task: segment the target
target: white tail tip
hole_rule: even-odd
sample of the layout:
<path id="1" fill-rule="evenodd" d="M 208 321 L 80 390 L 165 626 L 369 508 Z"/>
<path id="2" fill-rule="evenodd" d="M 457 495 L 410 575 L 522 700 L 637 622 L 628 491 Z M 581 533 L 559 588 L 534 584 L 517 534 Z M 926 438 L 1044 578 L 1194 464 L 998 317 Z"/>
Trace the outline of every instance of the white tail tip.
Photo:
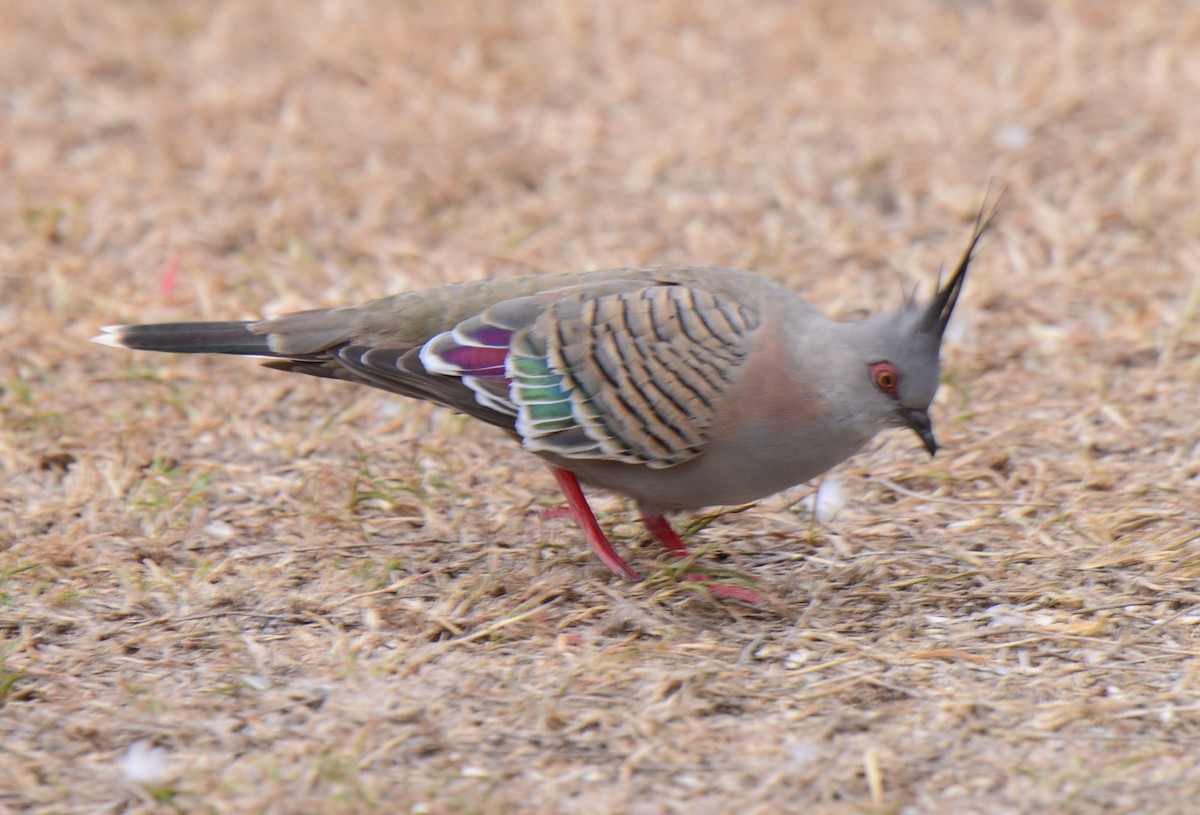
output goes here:
<path id="1" fill-rule="evenodd" d="M 91 342 L 112 347 L 124 348 L 125 346 L 123 339 L 126 329 L 126 325 L 109 325 L 100 327 L 101 334 L 91 338 Z"/>

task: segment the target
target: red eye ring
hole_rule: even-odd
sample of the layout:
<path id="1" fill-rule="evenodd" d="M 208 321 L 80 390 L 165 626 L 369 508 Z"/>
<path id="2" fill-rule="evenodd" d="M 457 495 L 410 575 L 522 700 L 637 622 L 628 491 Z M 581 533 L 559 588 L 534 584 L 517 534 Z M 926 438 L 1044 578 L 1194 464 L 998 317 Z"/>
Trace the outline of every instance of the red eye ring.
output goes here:
<path id="1" fill-rule="evenodd" d="M 876 387 L 887 395 L 894 397 L 898 395 L 899 376 L 893 365 L 888 362 L 877 362 L 870 366 L 871 376 Z"/>

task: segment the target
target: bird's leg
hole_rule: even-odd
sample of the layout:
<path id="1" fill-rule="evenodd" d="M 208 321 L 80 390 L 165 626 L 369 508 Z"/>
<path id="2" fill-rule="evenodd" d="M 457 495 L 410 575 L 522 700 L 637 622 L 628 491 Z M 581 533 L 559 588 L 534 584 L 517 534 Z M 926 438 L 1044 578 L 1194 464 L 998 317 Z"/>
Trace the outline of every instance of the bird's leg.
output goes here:
<path id="1" fill-rule="evenodd" d="M 642 516 L 642 521 L 646 528 L 673 557 L 680 558 L 687 557 L 690 553 L 679 536 L 663 515 L 657 514 L 647 514 Z M 707 582 L 711 576 L 701 573 L 687 572 L 682 575 L 684 579 L 695 582 L 704 582 L 707 588 L 716 596 L 736 599 L 755 605 L 764 604 L 764 599 L 753 591 L 739 587 Z"/>
<path id="2" fill-rule="evenodd" d="M 645 527 L 659 543 L 673 555 L 679 557 L 685 557 L 689 555 L 689 551 L 673 528 L 663 515 L 642 515 L 642 521 Z"/>
<path id="3" fill-rule="evenodd" d="M 550 467 L 566 497 L 571 514 L 584 533 L 589 545 L 595 553 L 611 570 L 632 580 L 640 580 L 639 576 L 615 550 L 596 520 L 574 474 L 557 467 Z"/>
<path id="4" fill-rule="evenodd" d="M 570 513 L 584 533 L 589 545 L 595 553 L 611 570 L 632 580 L 640 580 L 639 576 L 615 550 L 599 525 L 574 474 L 557 467 L 550 467 L 568 503 Z M 681 558 L 688 556 L 688 549 L 663 515 L 644 515 L 642 519 L 647 529 L 673 556 Z M 756 605 L 765 602 L 761 596 L 747 589 L 707 582 L 710 576 L 699 573 L 690 572 L 683 575 L 684 579 L 696 582 L 705 582 L 707 588 L 716 596 L 735 599 Z"/>

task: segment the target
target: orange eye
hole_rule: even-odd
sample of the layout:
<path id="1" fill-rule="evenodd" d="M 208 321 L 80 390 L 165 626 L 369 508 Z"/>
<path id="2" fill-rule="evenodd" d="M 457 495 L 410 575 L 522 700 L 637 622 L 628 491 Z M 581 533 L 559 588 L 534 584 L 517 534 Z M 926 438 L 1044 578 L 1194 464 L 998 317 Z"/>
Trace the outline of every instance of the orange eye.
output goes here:
<path id="1" fill-rule="evenodd" d="M 870 370 L 875 385 L 884 393 L 894 397 L 898 394 L 899 376 L 892 364 L 888 362 L 879 362 L 871 365 Z"/>

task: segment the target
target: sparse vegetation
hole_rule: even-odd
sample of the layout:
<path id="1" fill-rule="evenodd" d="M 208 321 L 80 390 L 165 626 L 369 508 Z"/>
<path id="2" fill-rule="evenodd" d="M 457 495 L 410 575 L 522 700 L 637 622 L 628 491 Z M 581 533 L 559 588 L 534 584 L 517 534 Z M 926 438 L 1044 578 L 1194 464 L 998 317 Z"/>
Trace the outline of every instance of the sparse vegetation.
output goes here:
<path id="1" fill-rule="evenodd" d="M 609 4 L 564 0 L 427 3 L 234 0 L 105 4 L 9 0 L 0 11 L 0 332 L 0 812 L 657 813 L 1188 813 L 1200 798 L 1200 319 L 1200 105 L 1200 21 L 1170 2 L 899 2 L 864 8 L 834 0 Z M 106 322 L 239 317 L 335 304 L 486 275 L 677 263 L 752 265 L 847 318 L 891 303 L 958 253 L 989 178 L 1009 187 L 956 314 L 935 418 L 943 451 L 930 462 L 909 434 L 891 434 L 835 472 L 844 505 L 824 524 L 805 509 L 810 488 L 680 523 L 703 564 L 770 597 L 762 609 L 712 599 L 642 535 L 622 501 L 597 496 L 600 519 L 649 579 L 634 585 L 609 575 L 569 520 L 546 512 L 554 480 L 499 433 L 382 393 L 264 370 L 249 360 L 133 355 L 86 342 Z"/>

